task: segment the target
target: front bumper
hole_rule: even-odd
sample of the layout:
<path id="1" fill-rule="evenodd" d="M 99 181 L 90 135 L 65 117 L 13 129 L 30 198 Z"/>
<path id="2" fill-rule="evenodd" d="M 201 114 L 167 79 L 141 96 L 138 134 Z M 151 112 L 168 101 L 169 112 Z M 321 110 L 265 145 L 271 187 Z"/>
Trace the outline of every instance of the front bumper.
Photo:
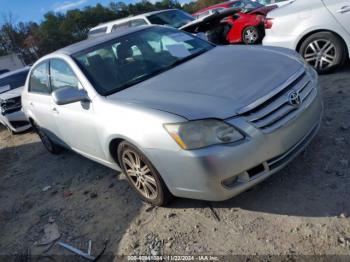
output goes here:
<path id="1" fill-rule="evenodd" d="M 320 91 L 318 90 L 316 97 L 296 118 L 290 121 L 285 125 L 270 133 L 265 133 L 256 128 L 241 117 L 227 120 L 231 124 L 244 131 L 249 136 L 246 140 L 237 144 L 211 146 L 203 149 L 188 151 L 184 150 L 172 151 L 153 149 L 146 149 L 145 153 L 158 170 L 172 194 L 179 197 L 191 198 L 212 201 L 220 201 L 228 199 L 239 194 L 264 180 L 284 167 L 305 148 L 317 132 L 320 125 L 323 107 Z M 224 181 L 235 181 L 230 185 L 224 185 Z"/>
<path id="2" fill-rule="evenodd" d="M 6 114 L 0 114 L 0 123 L 1 123 L 6 126 L 14 132 L 16 133 L 18 132 L 22 132 L 30 128 L 31 126 L 26 117 L 24 113 L 21 110 Z"/>

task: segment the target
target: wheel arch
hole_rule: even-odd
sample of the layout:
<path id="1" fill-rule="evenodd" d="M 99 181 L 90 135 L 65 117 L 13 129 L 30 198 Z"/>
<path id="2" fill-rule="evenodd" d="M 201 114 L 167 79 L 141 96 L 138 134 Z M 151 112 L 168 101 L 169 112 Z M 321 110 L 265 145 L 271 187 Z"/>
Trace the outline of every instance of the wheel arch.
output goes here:
<path id="1" fill-rule="evenodd" d="M 118 148 L 121 143 L 125 141 L 131 144 L 135 147 L 143 154 L 149 159 L 149 157 L 137 141 L 134 140 L 127 137 L 121 136 L 113 136 L 107 141 L 109 141 L 107 145 L 108 145 L 108 154 L 109 154 L 111 159 L 117 164 L 119 168 L 121 167 L 119 162 L 118 155 Z"/>
<path id="2" fill-rule="evenodd" d="M 119 167 L 121 167 L 119 162 L 118 155 L 118 148 L 121 142 L 122 143 L 123 141 L 127 141 L 126 139 L 119 137 L 115 137 L 117 138 L 113 138 L 109 143 L 108 150 L 109 148 L 109 153 L 111 157 Z"/>
<path id="3" fill-rule="evenodd" d="M 341 40 L 343 44 L 346 48 L 347 54 L 346 54 L 348 57 L 350 49 L 348 48 L 350 48 L 347 44 L 343 37 L 339 34 L 332 30 L 326 29 L 318 29 L 309 32 L 302 37 L 298 42 L 296 47 L 296 51 L 299 52 L 303 42 L 310 36 L 317 33 L 323 32 L 327 32 L 331 33 L 335 35 Z"/>

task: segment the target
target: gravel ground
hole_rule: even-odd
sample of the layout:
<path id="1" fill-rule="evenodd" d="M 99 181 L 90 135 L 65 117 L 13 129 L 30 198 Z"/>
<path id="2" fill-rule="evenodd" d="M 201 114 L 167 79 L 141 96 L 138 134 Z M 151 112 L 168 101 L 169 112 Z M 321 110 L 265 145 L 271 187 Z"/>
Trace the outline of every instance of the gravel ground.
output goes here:
<path id="1" fill-rule="evenodd" d="M 37 245 L 43 240 L 45 227 L 57 226 L 62 241 L 84 250 L 88 249 L 88 241 L 92 239 L 92 253 L 96 256 L 103 248 L 105 240 L 109 240 L 105 253 L 114 255 L 151 254 L 193 255 L 198 254 L 233 255 L 350 255 L 350 206 L 349 197 L 350 189 L 350 64 L 338 73 L 319 77 L 324 92 L 325 112 L 322 126 L 318 134 L 307 149 L 286 168 L 261 184 L 235 198 L 224 202 L 214 203 L 184 199 L 175 199 L 167 208 L 153 208 L 141 202 L 128 185 L 123 175 L 84 158 L 72 152 L 66 151 L 59 155 L 49 155 L 41 144 L 37 136 L 31 132 L 12 136 L 3 128 L 0 132 L 0 255 L 16 255 L 21 259 L 27 254 L 68 255 L 66 250 L 56 245 L 47 250 L 47 246 Z"/>

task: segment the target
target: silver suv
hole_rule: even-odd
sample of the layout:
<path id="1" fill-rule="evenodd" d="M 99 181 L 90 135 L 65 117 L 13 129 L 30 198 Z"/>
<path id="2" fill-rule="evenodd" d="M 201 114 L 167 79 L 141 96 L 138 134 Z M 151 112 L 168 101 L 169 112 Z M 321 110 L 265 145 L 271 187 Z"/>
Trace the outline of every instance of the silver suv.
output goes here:
<path id="1" fill-rule="evenodd" d="M 42 58 L 33 66 L 22 96 L 24 111 L 38 133 L 45 147 L 52 153 L 58 153 L 63 146 L 113 169 L 123 171 L 131 185 L 144 200 L 156 205 L 164 205 L 173 196 L 218 201 L 230 198 L 262 181 L 285 166 L 306 146 L 318 130 L 322 109 L 322 102 L 316 72 L 294 51 L 278 48 L 234 46 L 217 46 L 184 32 L 165 27 L 151 26 L 128 29 L 72 45 Z"/>

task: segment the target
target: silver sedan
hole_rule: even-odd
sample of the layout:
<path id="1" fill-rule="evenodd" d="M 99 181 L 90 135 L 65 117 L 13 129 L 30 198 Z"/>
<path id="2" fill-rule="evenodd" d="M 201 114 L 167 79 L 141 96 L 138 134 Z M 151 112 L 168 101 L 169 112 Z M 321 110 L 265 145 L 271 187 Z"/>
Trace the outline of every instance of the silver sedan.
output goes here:
<path id="1" fill-rule="evenodd" d="M 32 68 L 22 96 L 24 112 L 37 131 L 45 146 L 51 153 L 59 153 L 63 147 L 71 149 L 91 159 L 114 169 L 123 171 L 131 185 L 142 199 L 156 205 L 163 205 L 174 196 L 214 201 L 221 201 L 232 197 L 262 181 L 285 166 L 307 145 L 318 130 L 322 111 L 322 102 L 316 72 L 294 51 L 278 48 L 235 46 L 215 46 L 190 34 L 166 27 L 150 26 L 120 31 L 70 46 L 42 58 Z"/>

